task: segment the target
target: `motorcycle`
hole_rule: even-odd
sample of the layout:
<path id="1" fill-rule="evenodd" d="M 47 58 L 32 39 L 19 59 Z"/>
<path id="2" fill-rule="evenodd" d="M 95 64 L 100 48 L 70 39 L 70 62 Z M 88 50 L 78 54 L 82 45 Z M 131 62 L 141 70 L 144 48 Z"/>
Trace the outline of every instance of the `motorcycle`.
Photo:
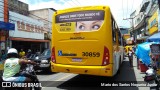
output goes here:
<path id="1" fill-rule="evenodd" d="M 31 82 L 25 83 L 13 82 L 9 82 L 11 83 L 11 87 L 5 87 L 4 90 L 24 90 L 25 87 L 28 87 L 29 89 L 30 90 L 41 90 L 41 86 L 42 88 L 41 84 L 38 79 L 34 69 L 34 65 L 28 64 L 26 66 L 25 64 L 25 68 L 24 66 L 22 70 L 21 68 L 20 74 L 19 72 L 18 76 L 24 76 L 29 78 L 33 81 Z M 4 80 L 3 82 L 5 82 Z"/>
<path id="2" fill-rule="evenodd" d="M 160 90 L 159 88 L 160 86 L 160 77 L 157 73 L 157 67 L 154 65 L 150 65 L 149 64 L 148 69 L 146 72 L 144 77 L 144 81 L 150 84 L 156 84 L 156 86 L 154 87 L 150 87 L 151 90 L 153 89 L 156 90 L 154 89 L 159 90 Z"/>

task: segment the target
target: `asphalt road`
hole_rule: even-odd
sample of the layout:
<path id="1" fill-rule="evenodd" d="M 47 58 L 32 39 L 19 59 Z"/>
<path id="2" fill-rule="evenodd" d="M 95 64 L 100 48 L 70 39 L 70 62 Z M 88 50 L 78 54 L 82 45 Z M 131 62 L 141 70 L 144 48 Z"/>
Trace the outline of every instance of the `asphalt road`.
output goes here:
<path id="1" fill-rule="evenodd" d="M 144 73 L 140 72 L 141 71 L 137 69 L 136 59 L 134 58 L 133 62 L 134 66 L 135 67 L 131 68 L 129 66 L 129 62 L 127 57 L 123 62 L 120 69 L 120 73 L 113 77 L 108 77 L 96 76 L 86 75 L 82 75 L 67 73 L 49 73 L 51 74 L 44 72 L 37 72 L 38 79 L 39 79 L 42 85 L 42 90 L 150 90 L 149 87 L 143 86 L 138 87 L 134 86 L 134 87 L 130 85 L 132 84 L 131 83 L 139 85 L 142 83 L 144 84 L 145 83 L 143 80 Z M 3 90 L 1 87 L 0 90 Z M 107 86 L 102 86 L 105 85 Z M 130 86 L 128 86 L 129 84 Z"/>
<path id="2" fill-rule="evenodd" d="M 86 75 L 82 75 L 67 73 L 54 73 L 50 74 L 43 72 L 39 72 L 37 73 L 38 77 L 42 84 L 42 90 L 83 90 L 103 90 L 149 90 L 149 87 L 144 86 L 142 87 L 131 87 L 131 82 L 132 83 L 136 84 L 139 83 L 144 83 L 142 77 L 144 74 L 140 72 L 139 71 L 136 66 L 136 60 L 134 60 L 134 68 L 130 68 L 128 59 L 125 59 L 120 69 L 120 73 L 113 77 L 108 77 L 96 76 Z M 119 86 L 113 86 L 113 82 L 114 84 Z M 107 86 L 100 86 L 102 85 L 106 84 L 105 85 Z M 129 84 L 130 86 L 128 86 Z"/>

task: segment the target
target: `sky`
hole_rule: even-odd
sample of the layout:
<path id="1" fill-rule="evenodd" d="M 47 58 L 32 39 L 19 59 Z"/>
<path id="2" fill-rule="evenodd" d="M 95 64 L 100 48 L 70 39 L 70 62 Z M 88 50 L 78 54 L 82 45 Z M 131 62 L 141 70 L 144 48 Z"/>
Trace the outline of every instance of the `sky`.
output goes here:
<path id="1" fill-rule="evenodd" d="M 29 10 L 33 10 L 45 8 L 53 8 L 57 10 L 61 10 L 63 9 L 75 7 L 88 6 L 105 5 L 106 5 L 110 6 L 111 10 L 112 13 L 118 25 L 118 26 L 122 26 L 125 27 L 130 28 L 131 26 L 130 20 L 125 20 L 123 19 L 129 18 L 131 13 L 137 9 L 141 5 L 142 1 L 143 0 L 18 0 L 28 4 L 29 6 Z"/>

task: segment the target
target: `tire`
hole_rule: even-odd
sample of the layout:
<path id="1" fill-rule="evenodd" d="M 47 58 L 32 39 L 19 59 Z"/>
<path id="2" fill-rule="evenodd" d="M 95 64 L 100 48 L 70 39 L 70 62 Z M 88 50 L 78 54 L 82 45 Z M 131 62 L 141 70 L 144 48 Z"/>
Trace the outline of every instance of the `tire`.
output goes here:
<path id="1" fill-rule="evenodd" d="M 49 67 L 47 70 L 47 71 L 49 74 L 52 73 L 51 68 L 51 63 Z"/>
<path id="2" fill-rule="evenodd" d="M 160 90 L 158 87 L 150 87 L 150 90 Z"/>
<path id="3" fill-rule="evenodd" d="M 42 90 L 42 87 L 31 87 L 30 90 Z M 36 78 L 34 82 L 36 83 L 40 83 L 38 79 Z"/>
<path id="4" fill-rule="evenodd" d="M 42 90 L 42 88 L 40 87 L 33 87 L 33 89 L 31 90 L 35 89 L 33 90 Z"/>

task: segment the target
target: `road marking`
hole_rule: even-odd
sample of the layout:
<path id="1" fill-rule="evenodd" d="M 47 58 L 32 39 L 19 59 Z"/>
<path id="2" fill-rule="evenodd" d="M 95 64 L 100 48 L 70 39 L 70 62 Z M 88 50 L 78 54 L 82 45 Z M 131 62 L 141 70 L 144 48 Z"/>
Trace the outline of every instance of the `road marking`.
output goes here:
<path id="1" fill-rule="evenodd" d="M 54 81 L 62 81 L 64 79 L 68 78 L 68 77 L 73 75 L 74 74 L 71 74 L 67 75 L 57 80 Z"/>
<path id="2" fill-rule="evenodd" d="M 62 81 L 67 78 L 73 75 L 74 74 L 68 74 L 70 75 L 65 75 L 65 76 L 59 79 L 53 81 Z M 52 84 L 47 85 L 44 87 L 42 87 L 42 89 L 46 88 L 48 86 L 52 85 L 54 83 L 50 83 Z"/>

